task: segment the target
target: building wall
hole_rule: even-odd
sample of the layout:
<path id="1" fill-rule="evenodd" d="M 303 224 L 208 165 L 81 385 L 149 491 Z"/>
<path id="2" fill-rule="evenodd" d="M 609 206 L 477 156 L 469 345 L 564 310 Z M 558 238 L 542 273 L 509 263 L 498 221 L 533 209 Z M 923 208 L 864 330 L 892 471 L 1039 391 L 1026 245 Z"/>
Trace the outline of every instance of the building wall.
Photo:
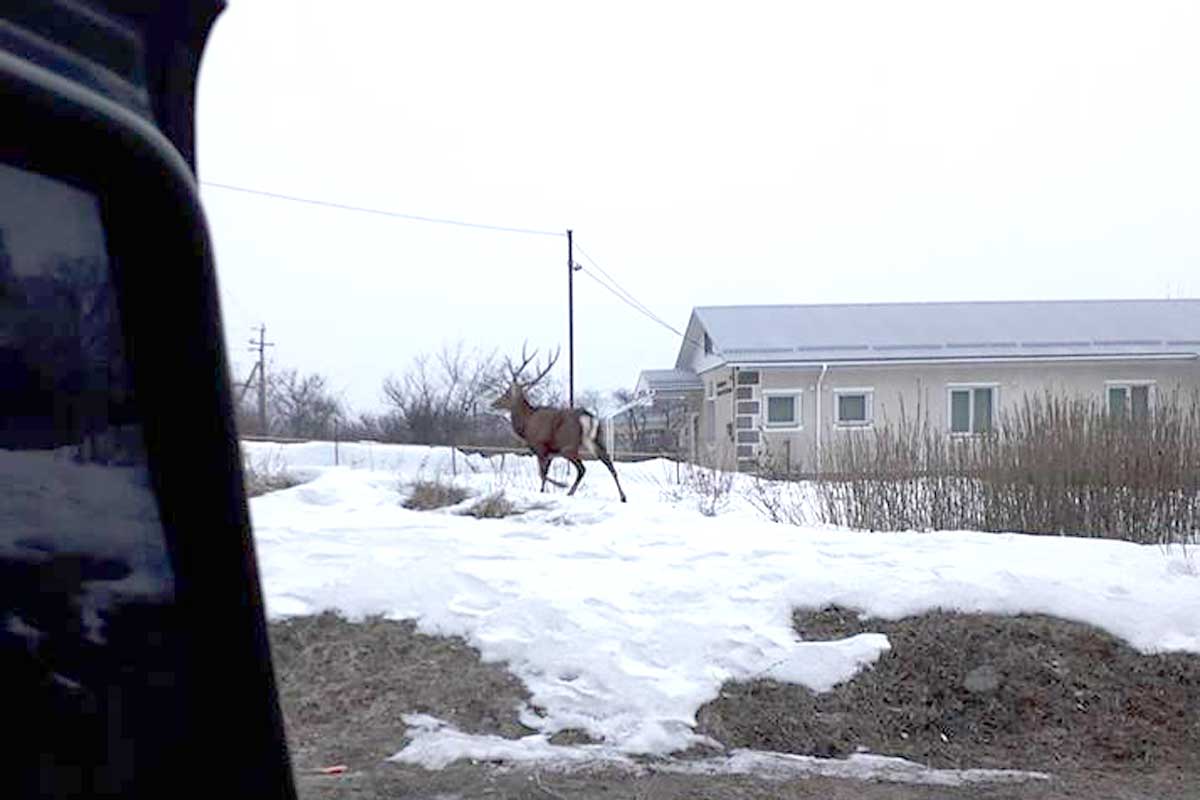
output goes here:
<path id="1" fill-rule="evenodd" d="M 823 443 L 840 436 L 859 435 L 871 426 L 839 426 L 835 424 L 835 401 L 839 389 L 870 389 L 873 422 L 897 422 L 903 413 L 915 418 L 918 408 L 935 430 L 950 432 L 950 388 L 974 385 L 994 387 L 994 418 L 1019 407 L 1024 396 L 1046 392 L 1093 399 L 1103 407 L 1110 382 L 1151 383 L 1159 396 L 1177 389 L 1185 395 L 1200 390 L 1200 359 L 1183 360 L 1128 360 L 1116 361 L 921 365 L 885 365 L 861 367 L 830 366 L 821 379 L 821 367 L 742 369 L 733 393 L 716 398 L 716 440 L 710 450 L 736 448 L 734 456 L 746 466 L 766 455 L 800 469 L 812 468 L 818 437 Z M 774 394 L 785 395 L 798 392 L 800 418 L 797 426 L 775 427 L 767 424 L 767 399 Z M 733 381 L 733 370 L 721 369 L 702 376 L 708 382 L 719 373 Z M 817 380 L 821 385 L 818 417 Z M 758 382 L 746 382 L 758 371 Z"/>
<path id="2" fill-rule="evenodd" d="M 732 468 L 736 465 L 733 428 L 735 424 L 733 370 L 728 367 L 720 367 L 699 374 L 705 388 L 700 403 L 698 421 L 699 437 L 696 456 L 703 463 Z"/>

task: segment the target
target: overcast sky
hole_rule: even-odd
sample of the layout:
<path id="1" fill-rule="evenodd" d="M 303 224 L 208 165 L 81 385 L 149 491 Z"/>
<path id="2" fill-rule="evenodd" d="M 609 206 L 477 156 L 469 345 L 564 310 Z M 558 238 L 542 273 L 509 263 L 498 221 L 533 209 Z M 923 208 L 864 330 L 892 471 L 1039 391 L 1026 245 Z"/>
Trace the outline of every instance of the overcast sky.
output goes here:
<path id="1" fill-rule="evenodd" d="M 1164 297 L 1200 295 L 1200 2 L 1179 2 L 679 2 L 434 2 L 232 0 L 212 31 L 198 86 L 198 172 L 204 181 L 409 214 L 555 232 L 573 228 L 579 246 L 641 302 L 679 330 L 696 305 L 837 302 Z M 456 341 L 516 353 L 525 338 L 535 347 L 567 346 L 565 237 L 486 231 L 317 207 L 201 186 L 216 249 L 231 359 L 241 378 L 249 371 L 251 327 L 265 322 L 276 364 L 325 373 L 358 411 L 378 408 L 382 379 L 402 371 L 413 355 Z M 680 339 L 576 273 L 576 389 L 632 386 L 641 368 L 673 366 Z"/>

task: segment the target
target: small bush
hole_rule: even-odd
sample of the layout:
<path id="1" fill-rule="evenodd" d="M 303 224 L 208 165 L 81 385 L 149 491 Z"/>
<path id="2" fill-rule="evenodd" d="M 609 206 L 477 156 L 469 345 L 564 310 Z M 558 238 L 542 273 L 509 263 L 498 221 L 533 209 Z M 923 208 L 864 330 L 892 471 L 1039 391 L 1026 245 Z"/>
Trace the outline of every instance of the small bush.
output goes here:
<path id="1" fill-rule="evenodd" d="M 502 518 L 521 513 L 506 496 L 502 489 L 484 496 L 467 508 L 462 513 L 466 515 L 478 518 Z"/>
<path id="2" fill-rule="evenodd" d="M 470 494 L 464 489 L 441 480 L 419 480 L 413 484 L 411 493 L 404 503 L 404 507 L 415 510 L 430 510 L 458 504 L 467 498 Z"/>
<path id="3" fill-rule="evenodd" d="M 705 516 L 716 516 L 729 505 L 735 477 L 733 473 L 716 467 L 693 464 L 684 464 L 677 485 L 664 487 L 660 493 L 663 498 L 672 502 L 686 502 L 694 503 L 697 510 Z"/>
<path id="4" fill-rule="evenodd" d="M 756 472 L 743 492 L 743 496 L 747 503 L 765 518 L 773 522 L 797 525 L 805 525 L 811 523 L 809 511 L 810 503 L 804 489 L 805 485 L 797 481 L 779 478 L 772 478 Z"/>
<path id="5" fill-rule="evenodd" d="M 305 481 L 289 471 L 278 453 L 274 453 L 256 462 L 250 458 L 245 458 L 243 468 L 244 487 L 247 497 L 257 497 L 267 493 L 297 486 Z"/>

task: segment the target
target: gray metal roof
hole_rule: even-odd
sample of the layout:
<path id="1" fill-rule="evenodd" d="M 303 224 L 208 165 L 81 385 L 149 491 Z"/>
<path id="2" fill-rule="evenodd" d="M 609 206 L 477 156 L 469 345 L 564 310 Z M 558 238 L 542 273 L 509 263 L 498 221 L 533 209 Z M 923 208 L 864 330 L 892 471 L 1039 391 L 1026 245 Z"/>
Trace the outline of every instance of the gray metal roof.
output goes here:
<path id="1" fill-rule="evenodd" d="M 644 387 L 651 390 L 660 395 L 678 392 L 696 391 L 703 389 L 703 384 L 697 375 L 690 371 L 678 369 L 651 369 L 641 371 L 637 384 L 639 388 Z"/>
<path id="2" fill-rule="evenodd" d="M 710 336 L 719 355 L 729 362 L 820 361 L 1091 356 L 1194 355 L 1200 352 L 1200 299 L 1178 300 L 1108 300 L 802 305 L 722 306 L 696 307 L 693 313 Z"/>

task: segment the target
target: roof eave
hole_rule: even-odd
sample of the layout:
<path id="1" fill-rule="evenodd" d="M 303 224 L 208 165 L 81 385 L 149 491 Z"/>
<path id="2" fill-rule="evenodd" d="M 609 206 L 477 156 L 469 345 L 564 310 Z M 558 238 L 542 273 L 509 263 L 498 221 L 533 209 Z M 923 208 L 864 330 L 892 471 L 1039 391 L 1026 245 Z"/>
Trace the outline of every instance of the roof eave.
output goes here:
<path id="1" fill-rule="evenodd" d="M 764 368 L 775 366 L 807 366 L 818 367 L 824 365 L 859 366 L 871 366 L 917 364 L 1007 363 L 1038 363 L 1068 361 L 1173 360 L 1194 360 L 1200 357 L 1200 352 L 1176 352 L 1172 353 L 1138 353 L 1031 355 L 975 356 L 944 357 L 940 356 L 854 359 L 762 359 L 725 357 L 723 364 L 728 366 Z"/>

